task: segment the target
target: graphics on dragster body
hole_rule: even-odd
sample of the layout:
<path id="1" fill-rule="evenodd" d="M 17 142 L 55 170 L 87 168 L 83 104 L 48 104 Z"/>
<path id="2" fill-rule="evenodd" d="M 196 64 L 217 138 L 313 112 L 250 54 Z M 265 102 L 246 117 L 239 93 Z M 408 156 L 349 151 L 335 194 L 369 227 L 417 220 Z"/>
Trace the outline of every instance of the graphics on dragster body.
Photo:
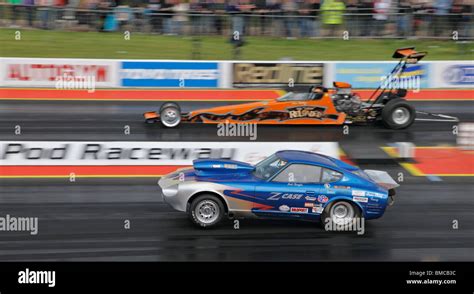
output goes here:
<path id="1" fill-rule="evenodd" d="M 307 119 L 321 120 L 326 119 L 335 121 L 339 118 L 339 114 L 326 114 L 326 107 L 316 106 L 298 106 L 294 107 L 289 107 L 284 111 L 278 111 L 272 110 L 266 111 L 267 107 L 260 107 L 252 109 L 241 114 L 234 114 L 232 111 L 224 114 L 210 113 L 199 113 L 187 119 L 191 122 L 203 122 L 207 120 L 212 121 L 224 121 L 228 120 L 237 121 L 263 121 L 274 120 L 279 122 L 283 121 L 306 118 Z"/>

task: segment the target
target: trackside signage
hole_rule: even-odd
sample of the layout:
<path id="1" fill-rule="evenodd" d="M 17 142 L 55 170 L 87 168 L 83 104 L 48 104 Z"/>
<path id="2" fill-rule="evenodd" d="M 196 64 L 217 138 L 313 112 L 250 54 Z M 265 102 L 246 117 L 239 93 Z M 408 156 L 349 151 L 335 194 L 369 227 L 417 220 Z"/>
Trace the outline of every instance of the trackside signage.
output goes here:
<path id="1" fill-rule="evenodd" d="M 25 87 L 57 87 L 57 79 L 66 77 L 71 80 L 86 79 L 93 79 L 96 87 L 117 87 L 118 61 L 108 60 L 80 59 L 48 59 L 26 58 L 6 58 L 0 60 L 0 85 L 4 86 Z"/>
<path id="2" fill-rule="evenodd" d="M 47 165 L 52 166 L 73 165 L 191 165 L 194 159 L 204 159 L 209 158 L 238 160 L 254 164 L 281 149 L 278 145 L 270 142 L 191 142 L 184 144 L 180 142 L 118 142 L 36 141 L 0 142 L 0 166 L 27 166 Z M 338 158 L 338 142 L 290 142 L 285 144 L 284 149 L 301 150 L 321 153 Z"/>

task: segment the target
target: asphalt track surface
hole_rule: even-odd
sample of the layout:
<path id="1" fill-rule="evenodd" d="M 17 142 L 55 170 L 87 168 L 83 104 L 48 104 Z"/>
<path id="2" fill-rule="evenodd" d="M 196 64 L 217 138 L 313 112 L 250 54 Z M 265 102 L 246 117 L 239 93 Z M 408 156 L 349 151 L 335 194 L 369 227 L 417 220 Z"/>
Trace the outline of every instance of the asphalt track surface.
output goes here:
<path id="1" fill-rule="evenodd" d="M 0 179 L 0 215 L 39 217 L 39 233 L 33 236 L 26 232 L 0 232 L 0 261 L 17 261 L 203 261 L 251 261 L 270 260 L 274 261 L 349 260 L 400 261 L 474 261 L 474 187 L 472 177 L 446 178 L 433 182 L 424 177 L 413 177 L 396 164 L 389 162 L 383 164 L 361 166 L 386 170 L 395 178 L 399 172 L 404 172 L 405 179 L 398 191 L 395 204 L 389 208 L 381 219 L 366 222 L 365 234 L 325 232 L 314 223 L 294 221 L 256 220 L 242 220 L 238 230 L 230 220 L 212 230 L 202 230 L 194 227 L 183 213 L 174 211 L 161 201 L 161 193 L 155 178 L 135 179 L 76 179 L 75 183 L 62 179 Z M 0 101 L 0 137 L 2 141 L 41 140 L 85 140 L 151 141 L 166 140 L 200 141 L 219 140 L 212 126 L 199 127 L 185 126 L 172 130 L 143 124 L 140 116 L 143 111 L 159 107 L 155 103 L 103 102 Z M 412 141 L 419 145 L 454 144 L 455 138 L 451 131 L 453 123 L 416 123 L 408 131 L 389 131 L 380 126 L 363 126 L 351 127 L 349 135 L 342 136 L 340 127 L 259 127 L 258 141 L 301 141 L 332 140 L 341 141 L 343 148 L 362 153 L 375 147 L 398 141 Z M 472 102 L 424 102 L 414 103 L 418 109 L 455 115 L 465 121 L 472 121 Z M 190 102 L 181 104 L 184 111 L 210 105 Z M 22 125 L 22 136 L 13 135 L 14 125 Z M 123 125 L 130 125 L 132 133 L 127 136 L 123 134 Z M 130 229 L 123 228 L 126 220 L 130 220 Z M 453 228 L 454 220 L 459 224 L 458 229 Z"/>

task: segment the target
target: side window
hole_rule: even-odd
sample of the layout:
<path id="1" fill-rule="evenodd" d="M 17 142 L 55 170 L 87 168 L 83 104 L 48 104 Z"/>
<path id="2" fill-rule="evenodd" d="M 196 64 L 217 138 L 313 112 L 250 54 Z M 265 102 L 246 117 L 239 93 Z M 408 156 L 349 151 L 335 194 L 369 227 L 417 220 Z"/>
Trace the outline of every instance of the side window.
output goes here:
<path id="1" fill-rule="evenodd" d="M 324 168 L 323 168 L 321 181 L 324 183 L 329 183 L 339 181 L 343 176 L 343 174 L 339 172 L 330 169 Z"/>
<path id="2" fill-rule="evenodd" d="M 275 177 L 272 181 L 276 182 L 280 182 L 291 183 L 291 182 L 298 183 L 319 183 L 320 181 L 322 168 L 318 166 L 299 164 L 292 164 L 287 167 Z"/>

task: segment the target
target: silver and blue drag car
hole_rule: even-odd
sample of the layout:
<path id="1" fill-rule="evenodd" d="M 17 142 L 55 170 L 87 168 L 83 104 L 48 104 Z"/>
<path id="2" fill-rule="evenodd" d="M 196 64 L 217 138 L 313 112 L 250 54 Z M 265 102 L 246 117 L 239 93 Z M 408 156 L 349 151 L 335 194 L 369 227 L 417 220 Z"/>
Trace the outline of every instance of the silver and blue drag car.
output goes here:
<path id="1" fill-rule="evenodd" d="M 328 219 L 337 223 L 350 221 L 355 218 L 376 219 L 383 215 L 387 206 L 392 202 L 397 184 L 385 171 L 363 170 L 331 157 L 304 151 L 288 151 L 277 152 L 255 165 L 231 160 L 194 160 L 193 168 L 179 170 L 161 178 L 159 182 L 165 202 L 178 211 L 186 212 L 194 223 L 201 227 L 211 227 L 219 223 L 224 217 L 235 218 L 253 217 L 276 218 L 294 218 L 319 221 Z"/>

